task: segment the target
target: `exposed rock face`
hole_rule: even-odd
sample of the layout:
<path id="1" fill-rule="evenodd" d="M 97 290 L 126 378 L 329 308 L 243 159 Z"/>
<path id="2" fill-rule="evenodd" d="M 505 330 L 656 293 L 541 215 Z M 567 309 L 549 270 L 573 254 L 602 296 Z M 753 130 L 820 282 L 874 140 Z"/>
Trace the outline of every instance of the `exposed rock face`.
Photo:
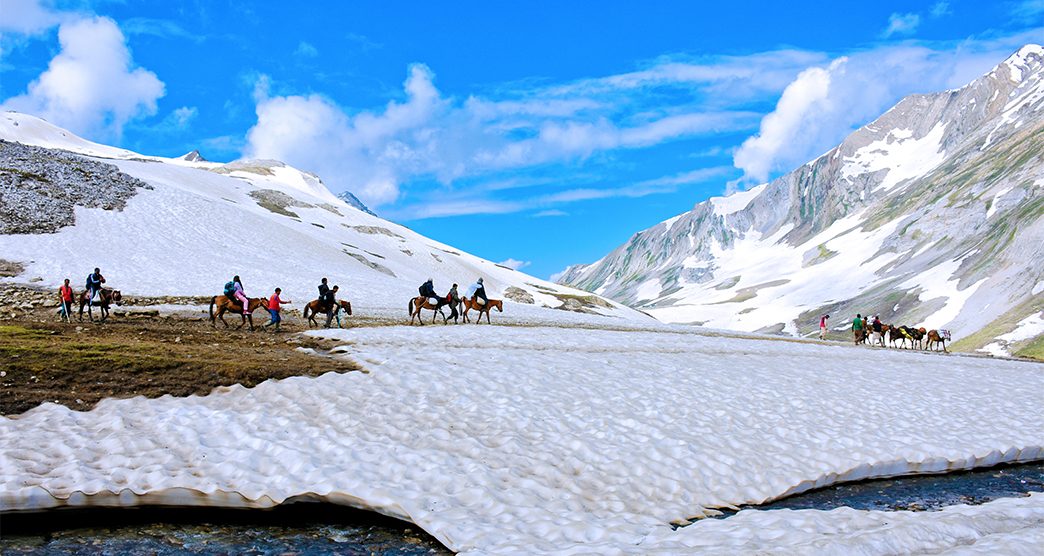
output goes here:
<path id="1" fill-rule="evenodd" d="M 25 234 L 54 233 L 63 227 L 75 224 L 74 206 L 121 211 L 138 188 L 153 189 L 148 184 L 121 172 L 113 165 L 58 150 L 31 146 L 0 140 L 0 234 Z"/>
<path id="2" fill-rule="evenodd" d="M 376 216 L 377 215 L 373 212 L 349 191 L 346 191 L 336 196 L 344 201 L 349 205 L 366 213 Z"/>
<path id="3" fill-rule="evenodd" d="M 753 331 L 780 327 L 793 335 L 816 329 L 818 313 L 844 314 L 869 311 L 896 322 L 951 328 L 957 337 L 972 334 L 1009 310 L 1044 294 L 1044 104 L 1044 48 L 1029 44 L 987 74 L 960 89 L 906 98 L 878 119 L 855 132 L 833 150 L 770 183 L 731 196 L 700 202 L 694 209 L 639 233 L 595 264 L 571 266 L 558 280 L 640 308 L 668 322 L 705 322 L 709 325 Z M 790 281 L 773 286 L 763 285 L 777 279 Z"/>
<path id="4" fill-rule="evenodd" d="M 209 162 L 201 155 L 198 150 L 194 150 L 180 157 L 184 160 L 192 162 Z"/>

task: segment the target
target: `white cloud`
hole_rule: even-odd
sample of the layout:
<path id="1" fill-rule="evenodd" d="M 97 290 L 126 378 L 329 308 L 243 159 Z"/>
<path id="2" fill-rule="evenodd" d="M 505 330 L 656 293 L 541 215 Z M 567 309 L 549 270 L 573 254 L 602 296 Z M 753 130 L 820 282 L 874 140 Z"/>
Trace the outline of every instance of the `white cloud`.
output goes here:
<path id="1" fill-rule="evenodd" d="M 502 266 L 510 268 L 514 270 L 519 270 L 526 267 L 532 263 L 529 261 L 522 261 L 511 258 L 508 258 L 507 260 L 496 263 Z"/>
<path id="2" fill-rule="evenodd" d="M 762 120 L 758 134 L 745 140 L 734 156 L 735 165 L 747 175 L 761 181 L 766 179 L 780 153 L 785 153 L 794 143 L 794 138 L 802 134 L 802 128 L 807 128 L 807 120 L 827 108 L 824 104 L 830 102 L 829 95 L 831 80 L 831 71 L 843 65 L 848 60 L 841 58 L 832 63 L 830 68 L 810 68 L 801 73 L 794 82 L 787 86 L 777 104 L 776 109 Z"/>
<path id="3" fill-rule="evenodd" d="M 185 128 L 198 114 L 198 109 L 195 107 L 190 107 L 184 106 L 176 109 L 172 114 L 174 122 L 178 128 Z"/>
<path id="4" fill-rule="evenodd" d="M 687 137 L 753 128 L 759 117 L 757 113 L 664 105 L 652 110 L 621 109 L 606 100 L 581 96 L 564 98 L 541 90 L 516 98 L 493 100 L 472 96 L 462 101 L 442 95 L 435 86 L 433 73 L 425 65 L 412 65 L 404 85 L 404 100 L 391 102 L 377 111 L 348 111 L 322 95 L 269 97 L 267 78 L 258 79 L 256 90 L 258 123 L 248 132 L 246 156 L 278 159 L 318 173 L 334 190 L 351 190 L 371 207 L 391 203 L 402 197 L 401 184 L 421 178 L 433 178 L 446 186 L 463 177 L 481 175 L 506 169 L 529 168 L 544 164 L 581 161 L 599 152 L 641 148 Z M 420 212 L 426 216 L 443 215 L 447 202 Z M 493 204 L 492 210 L 504 210 L 503 204 Z M 453 205 L 453 210 L 473 210 Z"/>
<path id="5" fill-rule="evenodd" d="M 933 5 L 930 12 L 931 15 L 936 18 L 951 14 L 952 12 L 950 8 L 949 2 L 944 0 L 940 0 Z"/>
<path id="6" fill-rule="evenodd" d="M 882 34 L 883 39 L 896 35 L 909 35 L 914 33 L 920 24 L 920 15 L 912 13 L 903 14 L 897 13 L 892 13 L 889 17 L 889 22 L 888 26 Z"/>
<path id="7" fill-rule="evenodd" d="M 305 41 L 300 41 L 294 53 L 298 56 L 312 58 L 318 56 L 319 53 L 317 48 L 313 45 Z"/>
<path id="8" fill-rule="evenodd" d="M 570 215 L 566 212 L 558 209 L 550 209 L 536 212 L 532 216 L 537 218 L 552 217 L 560 217 Z"/>
<path id="9" fill-rule="evenodd" d="M 51 28 L 73 16 L 72 14 L 60 12 L 45 6 L 37 0 L 4 0 L 0 15 L 0 33 L 14 33 L 28 35 L 36 34 Z"/>
<path id="10" fill-rule="evenodd" d="M 6 100 L 1 108 L 34 114 L 79 134 L 99 136 L 119 136 L 125 123 L 136 117 L 155 113 L 157 99 L 164 95 L 164 85 L 153 72 L 140 68 L 135 68 L 123 35 L 113 20 L 103 17 L 73 20 L 60 25 L 58 36 L 61 50 L 51 61 L 47 70 L 29 85 L 26 93 Z"/>
<path id="11" fill-rule="evenodd" d="M 789 171 L 830 149 L 858 127 L 875 119 L 906 95 L 918 93 L 932 93 L 964 85 L 989 70 L 1021 45 L 1034 39 L 1034 31 L 990 41 L 969 41 L 936 49 L 920 46 L 891 46 L 855 53 L 837 59 L 827 66 L 807 69 L 785 89 L 774 111 L 764 117 L 758 133 L 746 140 L 734 154 L 734 164 L 745 172 L 743 183 L 732 183 L 733 191 L 737 185 L 764 181 L 774 172 Z"/>

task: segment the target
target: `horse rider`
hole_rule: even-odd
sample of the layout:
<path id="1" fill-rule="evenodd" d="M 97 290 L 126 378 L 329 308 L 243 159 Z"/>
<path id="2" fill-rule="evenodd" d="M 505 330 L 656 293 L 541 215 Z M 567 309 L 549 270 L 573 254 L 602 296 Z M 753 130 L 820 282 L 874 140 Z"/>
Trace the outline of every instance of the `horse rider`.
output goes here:
<path id="1" fill-rule="evenodd" d="M 483 278 L 479 277 L 476 283 L 472 284 L 468 289 L 467 296 L 472 298 L 476 303 L 480 298 L 482 302 L 478 305 L 484 305 L 488 304 L 488 299 L 483 282 Z"/>
<path id="2" fill-rule="evenodd" d="M 105 278 L 100 274 L 100 269 L 96 267 L 93 273 L 88 275 L 86 282 L 86 288 L 88 291 L 89 296 L 87 301 L 88 305 L 92 305 L 96 294 L 100 293 L 102 286 L 102 284 L 106 282 Z"/>
<path id="3" fill-rule="evenodd" d="M 245 294 L 240 278 L 237 274 L 233 279 L 232 297 L 237 300 L 242 304 L 242 315 L 250 315 L 251 313 L 249 306 L 249 300 Z"/>
<path id="4" fill-rule="evenodd" d="M 321 279 L 321 283 L 318 287 L 319 297 L 318 299 L 321 305 L 326 305 L 328 309 L 327 312 L 331 309 L 333 304 L 331 300 L 328 299 L 330 290 L 327 279 L 328 278 L 324 277 Z"/>
<path id="5" fill-rule="evenodd" d="M 339 289 L 339 285 L 335 285 L 327 291 L 326 297 L 328 304 L 327 317 L 324 327 L 329 328 L 334 317 L 334 316 L 338 311 L 339 307 L 337 306 L 336 295 Z M 340 326 L 340 320 L 338 315 L 338 323 Z"/>
<path id="6" fill-rule="evenodd" d="M 66 278 L 63 285 L 59 288 L 61 315 L 63 321 L 69 322 L 71 319 L 71 310 L 74 297 L 74 293 L 70 285 L 70 280 Z"/>
<path id="7" fill-rule="evenodd" d="M 433 280 L 430 276 L 419 288 L 419 293 L 422 297 L 439 299 L 435 291 L 433 283 Z"/>
<path id="8" fill-rule="evenodd" d="M 447 294 L 446 300 L 452 310 L 449 318 L 452 318 L 456 323 L 458 320 L 458 315 L 457 306 L 461 300 L 458 291 L 458 286 L 455 282 Z"/>

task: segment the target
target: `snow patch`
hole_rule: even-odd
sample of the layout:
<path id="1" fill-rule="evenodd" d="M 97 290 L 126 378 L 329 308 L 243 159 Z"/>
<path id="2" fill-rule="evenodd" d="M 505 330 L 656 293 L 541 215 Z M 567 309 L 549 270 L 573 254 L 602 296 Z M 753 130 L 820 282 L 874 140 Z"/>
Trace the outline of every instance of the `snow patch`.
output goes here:
<path id="1" fill-rule="evenodd" d="M 855 176 L 885 170 L 887 174 L 875 191 L 881 189 L 888 191 L 903 181 L 926 175 L 945 160 L 945 152 L 942 148 L 941 144 L 945 129 L 945 124 L 939 123 L 923 137 L 919 139 L 912 138 L 912 130 L 894 130 L 885 137 L 855 151 L 852 156 L 843 158 L 845 164 L 841 169 L 842 178 L 850 180 Z"/>

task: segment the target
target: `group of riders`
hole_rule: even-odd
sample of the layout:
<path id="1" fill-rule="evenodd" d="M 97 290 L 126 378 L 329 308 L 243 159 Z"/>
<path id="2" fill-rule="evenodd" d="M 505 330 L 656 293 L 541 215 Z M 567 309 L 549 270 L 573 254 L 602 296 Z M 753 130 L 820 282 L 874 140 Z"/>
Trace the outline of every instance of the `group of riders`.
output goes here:
<path id="1" fill-rule="evenodd" d="M 229 308 L 230 312 L 241 314 L 245 318 L 249 317 L 258 305 L 269 312 L 270 321 L 262 326 L 263 330 L 272 327 L 276 331 L 280 330 L 282 304 L 293 304 L 290 300 L 282 298 L 282 289 L 277 287 L 269 297 L 257 300 L 261 303 L 251 303 L 245 292 L 240 276 L 236 275 L 233 279 L 225 284 L 223 294 L 233 304 Z M 346 306 L 350 315 L 350 305 L 336 300 L 340 289 L 338 285 L 330 286 L 327 278 L 323 277 L 317 288 L 319 296 L 317 300 L 312 303 L 314 315 L 323 314 L 327 316 L 324 326 L 328 328 L 336 318 L 338 328 L 341 327 L 341 310 Z M 81 315 L 84 304 L 89 307 L 101 303 L 106 309 L 109 298 L 105 297 L 105 291 L 111 296 L 111 290 L 104 289 L 103 285 L 106 281 L 99 268 L 95 268 L 93 272 L 87 276 L 84 292 L 81 296 Z M 434 299 L 438 306 L 448 305 L 452 311 L 450 317 L 456 322 L 459 316 L 458 308 L 462 301 L 457 284 L 453 284 L 446 296 L 438 296 L 435 291 L 433 279 L 429 277 L 419 288 L 419 292 L 422 297 Z M 75 294 L 70 284 L 70 280 L 66 278 L 63 285 L 59 287 L 60 306 L 59 313 L 63 321 L 70 322 Z M 465 296 L 472 299 L 479 305 L 487 305 L 489 300 L 481 277 L 467 289 Z"/>
<path id="2" fill-rule="evenodd" d="M 900 347 L 905 347 L 907 340 L 912 348 L 927 339 L 927 343 L 923 347 L 927 349 L 934 344 L 940 344 L 945 352 L 945 341 L 950 340 L 950 334 L 948 330 L 929 330 L 907 326 L 900 326 L 884 324 L 880 319 L 879 315 L 874 315 L 871 322 L 869 315 L 857 314 L 851 324 L 855 344 L 866 344 L 869 339 L 870 344 L 886 347 L 885 340 L 886 334 L 893 345 L 897 342 L 901 342 Z M 829 313 L 820 317 L 820 339 L 826 339 L 827 321 L 830 317 Z"/>
<path id="3" fill-rule="evenodd" d="M 439 307 L 446 305 L 450 307 L 451 313 L 447 320 L 452 319 L 456 322 L 458 321 L 459 313 L 458 309 L 463 301 L 458 291 L 458 284 L 453 283 L 446 296 L 438 296 L 434 287 L 433 279 L 429 277 L 418 289 L 420 296 L 427 299 L 435 299 L 434 306 Z M 475 300 L 478 305 L 487 305 L 489 301 L 482 278 L 481 277 L 469 287 L 464 296 Z"/>

